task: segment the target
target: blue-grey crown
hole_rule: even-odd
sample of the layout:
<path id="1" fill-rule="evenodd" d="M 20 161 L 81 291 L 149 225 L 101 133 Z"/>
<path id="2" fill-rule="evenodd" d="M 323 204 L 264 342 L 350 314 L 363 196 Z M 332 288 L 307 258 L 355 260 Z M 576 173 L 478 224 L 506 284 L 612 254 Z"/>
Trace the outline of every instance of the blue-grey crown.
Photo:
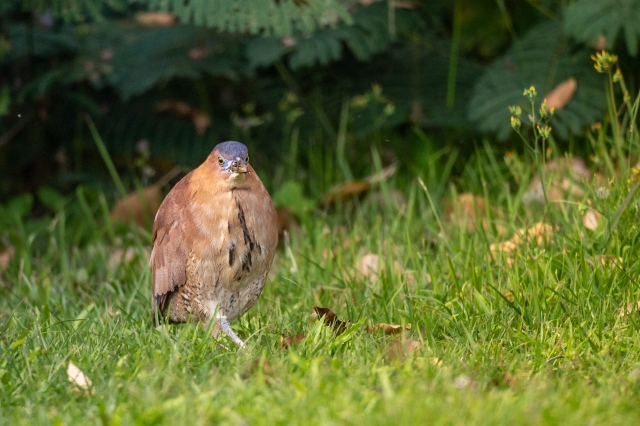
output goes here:
<path id="1" fill-rule="evenodd" d="M 239 142 L 235 141 L 227 141 L 219 144 L 214 147 L 214 151 L 217 150 L 222 155 L 227 158 L 231 159 L 240 158 L 245 159 L 248 155 L 248 151 L 247 147 L 243 144 Z"/>

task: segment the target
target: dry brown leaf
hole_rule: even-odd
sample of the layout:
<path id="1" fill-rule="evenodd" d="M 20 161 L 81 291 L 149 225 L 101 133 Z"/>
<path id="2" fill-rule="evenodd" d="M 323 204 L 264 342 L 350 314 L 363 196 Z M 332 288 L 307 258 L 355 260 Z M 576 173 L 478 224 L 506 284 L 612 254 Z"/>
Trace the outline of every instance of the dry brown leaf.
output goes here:
<path id="1" fill-rule="evenodd" d="M 589 209 L 582 218 L 582 222 L 585 227 L 590 230 L 595 231 L 598 227 L 600 222 L 601 216 L 598 212 L 592 209 Z"/>
<path id="2" fill-rule="evenodd" d="M 156 105 L 155 111 L 160 114 L 167 114 L 182 118 L 186 118 L 191 119 L 193 125 L 196 131 L 201 136 L 211 124 L 211 119 L 208 113 L 199 108 L 194 107 L 183 101 L 164 101 Z"/>
<path id="3" fill-rule="evenodd" d="M 244 370 L 240 375 L 240 376 L 244 381 L 257 374 L 261 374 L 266 384 L 271 384 L 272 381 L 273 371 L 270 365 L 265 357 L 260 357 L 253 360 L 246 366 Z"/>
<path id="4" fill-rule="evenodd" d="M 387 345 L 385 352 L 387 359 L 392 360 L 404 360 L 408 356 L 422 349 L 422 345 L 420 342 L 413 340 L 408 340 L 402 341 L 398 340 L 394 340 Z"/>
<path id="5" fill-rule="evenodd" d="M 383 331 L 385 335 L 392 335 L 401 333 L 403 331 L 411 331 L 411 324 L 409 324 L 404 327 L 401 325 L 395 325 L 383 323 L 378 324 L 374 324 L 366 328 L 368 332 L 376 333 L 382 331 Z"/>
<path id="6" fill-rule="evenodd" d="M 617 313 L 617 317 L 623 318 L 631 313 L 640 311 L 640 300 L 636 302 L 633 302 L 629 303 L 624 307 L 620 308 Z"/>
<path id="7" fill-rule="evenodd" d="M 284 337 L 286 336 L 282 335 L 281 334 L 279 342 L 281 347 L 283 348 L 287 348 L 291 346 L 295 346 L 299 344 L 306 336 L 305 334 L 296 334 L 296 335 Z"/>
<path id="8" fill-rule="evenodd" d="M 586 166 L 582 159 L 570 156 L 556 160 L 552 160 L 546 163 L 544 169 L 546 179 L 551 179 L 552 181 L 546 183 L 547 193 L 547 199 L 551 202 L 561 202 L 571 198 L 582 198 L 585 193 L 582 187 L 582 182 L 589 180 L 593 177 L 598 180 L 597 174 L 593 176 Z M 542 185 L 539 175 L 536 175 L 531 182 L 529 190 L 523 195 L 523 201 L 527 204 L 533 201 L 544 202 L 544 194 Z"/>
<path id="9" fill-rule="evenodd" d="M 114 222 L 135 223 L 142 227 L 147 223 L 151 223 L 162 201 L 161 186 L 156 184 L 148 187 L 143 190 L 141 195 L 137 191 L 130 194 L 125 198 L 119 201 L 112 209 L 110 213 L 111 218 Z"/>
<path id="10" fill-rule="evenodd" d="M 549 112 L 553 108 L 557 110 L 563 108 L 573 97 L 576 91 L 577 87 L 577 81 L 572 77 L 559 84 L 550 92 L 549 92 L 545 98 L 546 100 L 546 111 Z"/>
<path id="11" fill-rule="evenodd" d="M 192 112 L 192 122 L 196 131 L 197 135 L 203 135 L 208 127 L 210 126 L 211 122 L 210 116 L 202 110 L 198 109 L 194 109 Z"/>
<path id="12" fill-rule="evenodd" d="M 210 50 L 208 47 L 204 46 L 198 46 L 200 47 L 195 47 L 189 50 L 188 57 L 193 60 L 198 60 L 206 57 L 210 54 Z"/>
<path id="13" fill-rule="evenodd" d="M 328 308 L 318 307 L 313 307 L 312 319 L 320 320 L 324 320 L 325 324 L 333 329 L 336 334 L 340 334 L 344 332 L 347 327 L 351 325 L 351 322 L 347 322 L 340 320 L 337 316 L 332 310 Z"/>
<path id="14" fill-rule="evenodd" d="M 144 26 L 155 27 L 164 27 L 173 26 L 176 22 L 176 17 L 174 14 L 165 12 L 140 12 L 135 15 L 135 19 L 137 23 Z"/>
<path id="15" fill-rule="evenodd" d="M 463 193 L 458 195 L 457 199 L 455 203 L 447 203 L 445 206 L 445 210 L 446 216 L 450 222 L 456 225 L 460 228 L 465 227 L 469 231 L 474 231 L 477 217 L 485 218 L 486 208 L 485 202 L 482 197 L 469 193 Z"/>
<path id="16" fill-rule="evenodd" d="M 349 181 L 335 186 L 331 188 L 325 197 L 322 203 L 325 206 L 333 205 L 338 201 L 344 201 L 366 193 L 371 187 L 371 183 L 364 181 Z"/>
<path id="17" fill-rule="evenodd" d="M 497 257 L 500 252 L 507 254 L 515 252 L 525 243 L 529 243 L 534 242 L 539 245 L 543 245 L 547 243 L 551 240 L 553 233 L 553 228 L 551 225 L 541 222 L 540 222 L 525 230 L 523 229 L 517 231 L 511 239 L 500 243 L 495 243 L 490 246 L 490 250 L 493 256 Z"/>
<path id="18" fill-rule="evenodd" d="M 8 267 L 9 263 L 14 256 L 15 252 L 15 248 L 13 246 L 10 246 L 0 249 L 0 269 L 5 269 Z"/>
<path id="19" fill-rule="evenodd" d="M 339 184 L 331 188 L 322 200 L 320 204 L 325 207 L 333 205 L 338 201 L 343 201 L 364 195 L 372 186 L 372 185 L 388 179 L 396 172 L 397 165 L 393 164 L 372 175 L 360 181 L 350 181 Z"/>
<path id="20" fill-rule="evenodd" d="M 358 273 L 362 276 L 369 279 L 374 280 L 378 280 L 381 268 L 381 260 L 379 256 L 375 254 L 369 253 L 366 254 L 356 263 L 355 268 Z M 394 271 L 398 274 L 404 273 L 402 265 L 398 261 L 394 261 Z"/>
<path id="21" fill-rule="evenodd" d="M 68 380 L 73 384 L 82 389 L 88 391 L 91 387 L 91 393 L 94 393 L 91 380 L 70 360 L 68 365 L 67 372 Z"/>
<path id="22" fill-rule="evenodd" d="M 603 266 L 610 266 L 613 268 L 617 267 L 621 265 L 623 261 L 623 257 L 618 257 L 611 255 L 595 255 L 595 261 L 589 258 L 584 259 L 592 268 L 599 264 Z"/>

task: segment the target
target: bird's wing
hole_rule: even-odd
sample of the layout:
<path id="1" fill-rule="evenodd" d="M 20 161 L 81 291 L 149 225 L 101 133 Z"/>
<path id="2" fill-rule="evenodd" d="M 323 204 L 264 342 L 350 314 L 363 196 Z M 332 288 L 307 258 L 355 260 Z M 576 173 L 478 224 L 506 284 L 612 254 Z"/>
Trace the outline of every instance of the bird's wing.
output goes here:
<path id="1" fill-rule="evenodd" d="M 153 289 L 153 295 L 152 304 L 155 316 L 156 309 L 163 310 L 168 294 L 186 283 L 187 278 L 186 274 L 187 256 L 186 244 L 183 226 L 187 208 L 189 174 L 178 183 L 169 193 L 161 205 L 154 220 L 152 250 L 150 258 L 150 266 L 152 271 Z"/>

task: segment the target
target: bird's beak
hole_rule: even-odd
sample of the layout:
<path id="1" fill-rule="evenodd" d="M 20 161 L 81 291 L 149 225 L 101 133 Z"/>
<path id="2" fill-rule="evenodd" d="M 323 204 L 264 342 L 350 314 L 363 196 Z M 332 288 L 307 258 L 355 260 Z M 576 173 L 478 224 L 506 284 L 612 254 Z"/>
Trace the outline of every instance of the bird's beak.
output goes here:
<path id="1" fill-rule="evenodd" d="M 235 173 L 247 173 L 248 169 L 246 163 L 242 160 L 234 160 L 230 166 L 230 170 Z"/>

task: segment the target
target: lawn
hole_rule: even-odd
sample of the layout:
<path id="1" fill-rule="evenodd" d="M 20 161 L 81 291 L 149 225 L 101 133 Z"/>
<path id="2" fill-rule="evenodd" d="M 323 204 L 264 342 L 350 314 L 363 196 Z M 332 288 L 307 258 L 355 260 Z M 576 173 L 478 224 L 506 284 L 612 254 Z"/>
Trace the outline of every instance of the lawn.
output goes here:
<path id="1" fill-rule="evenodd" d="M 479 148 L 458 179 L 426 172 L 416 177 L 405 169 L 375 185 L 362 198 L 309 209 L 283 240 L 262 298 L 233 328 L 249 343 L 243 351 L 224 336 L 216 342 L 201 325 L 152 325 L 150 312 L 149 231 L 110 222 L 105 194 L 83 188 L 62 200 L 42 190 L 39 199 L 50 204 L 55 214 L 29 220 L 29 196 L 16 199 L 4 206 L 5 242 L 13 248 L 0 282 L 1 380 L 0 423 L 7 424 L 635 424 L 640 418 L 640 316 L 635 312 L 640 295 L 638 284 L 638 201 L 624 202 L 636 181 L 633 172 L 597 179 L 576 178 L 575 162 L 563 154 L 538 165 L 510 153 L 499 157 L 487 144 Z M 314 307 L 328 307 L 345 323 L 335 328 L 314 314 Z M 70 382 L 67 371 L 71 361 L 89 378 L 91 386 Z M 540 170 L 546 170 L 543 198 L 534 188 Z M 436 154 L 426 162 L 441 162 Z"/>

